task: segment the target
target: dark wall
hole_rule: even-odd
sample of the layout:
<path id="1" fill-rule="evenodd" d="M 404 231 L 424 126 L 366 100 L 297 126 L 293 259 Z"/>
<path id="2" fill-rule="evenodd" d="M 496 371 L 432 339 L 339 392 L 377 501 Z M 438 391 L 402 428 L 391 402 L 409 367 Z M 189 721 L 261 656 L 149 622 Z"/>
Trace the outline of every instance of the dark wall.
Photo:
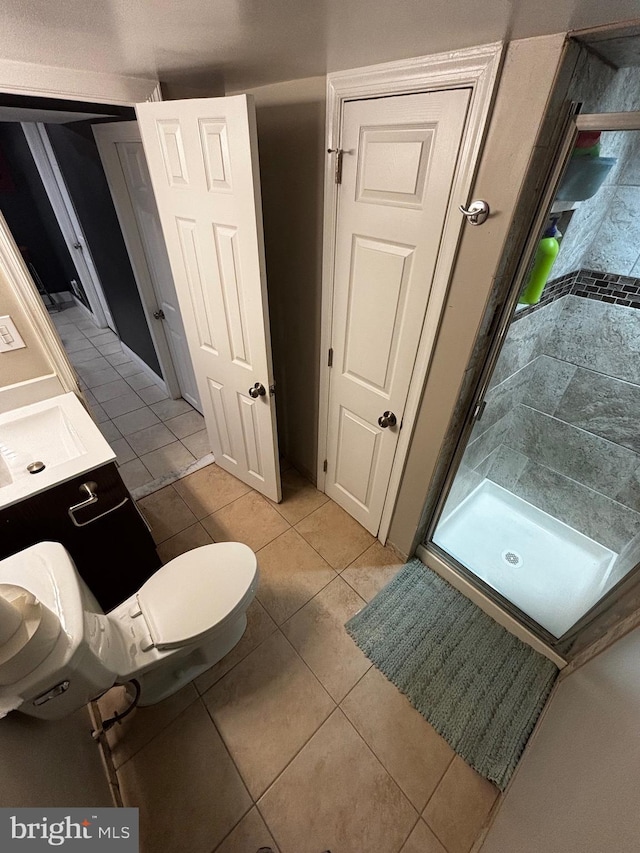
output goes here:
<path id="1" fill-rule="evenodd" d="M 82 226 L 112 314 L 122 341 L 161 376 L 160 368 L 150 335 L 126 249 L 89 121 L 84 121 L 63 125 L 47 125 L 47 130 L 54 152 Z"/>
<path id="2" fill-rule="evenodd" d="M 8 177 L 0 183 L 0 207 L 18 246 L 28 248 L 28 256 L 39 276 L 50 292 L 70 291 L 70 280 L 79 278 L 59 227 L 21 127 L 18 123 L 0 123 L 0 166 L 7 170 Z"/>

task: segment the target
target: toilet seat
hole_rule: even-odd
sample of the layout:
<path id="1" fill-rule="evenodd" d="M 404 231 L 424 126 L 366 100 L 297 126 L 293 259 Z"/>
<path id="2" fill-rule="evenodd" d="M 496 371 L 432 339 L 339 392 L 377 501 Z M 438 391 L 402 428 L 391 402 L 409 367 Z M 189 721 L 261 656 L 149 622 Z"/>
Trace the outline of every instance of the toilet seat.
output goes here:
<path id="1" fill-rule="evenodd" d="M 215 628 L 221 628 L 243 610 L 254 595 L 258 577 L 257 560 L 252 550 L 241 543 L 231 542 L 201 546 L 175 558 L 161 568 L 141 587 L 136 596 L 140 609 L 149 629 L 154 646 L 158 649 L 172 649 L 195 642 Z"/>

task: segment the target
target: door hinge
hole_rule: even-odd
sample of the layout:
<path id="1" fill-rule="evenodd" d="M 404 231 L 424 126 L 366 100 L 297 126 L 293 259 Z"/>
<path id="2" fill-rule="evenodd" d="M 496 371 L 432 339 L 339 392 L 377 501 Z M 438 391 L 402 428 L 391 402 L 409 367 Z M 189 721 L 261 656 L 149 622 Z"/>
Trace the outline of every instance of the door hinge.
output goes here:
<path id="1" fill-rule="evenodd" d="M 329 348 L 328 353 L 328 367 L 332 367 L 333 365 L 333 348 Z"/>
<path id="2" fill-rule="evenodd" d="M 336 154 L 335 167 L 334 178 L 336 184 L 342 184 L 342 173 L 343 157 L 344 153 L 343 149 L 337 148 L 333 149 L 329 148 L 326 152 Z"/>
<path id="3" fill-rule="evenodd" d="M 328 461 L 325 459 L 323 463 L 323 471 L 326 473 L 328 469 Z"/>

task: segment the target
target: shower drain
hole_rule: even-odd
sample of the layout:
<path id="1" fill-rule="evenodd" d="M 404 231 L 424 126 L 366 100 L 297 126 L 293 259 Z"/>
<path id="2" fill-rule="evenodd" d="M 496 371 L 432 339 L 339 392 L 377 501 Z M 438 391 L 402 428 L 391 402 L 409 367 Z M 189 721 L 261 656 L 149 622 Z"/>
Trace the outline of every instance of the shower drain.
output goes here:
<path id="1" fill-rule="evenodd" d="M 521 556 L 516 552 L 512 550 L 504 550 L 501 555 L 504 562 L 513 567 L 517 567 L 521 566 L 523 561 Z"/>

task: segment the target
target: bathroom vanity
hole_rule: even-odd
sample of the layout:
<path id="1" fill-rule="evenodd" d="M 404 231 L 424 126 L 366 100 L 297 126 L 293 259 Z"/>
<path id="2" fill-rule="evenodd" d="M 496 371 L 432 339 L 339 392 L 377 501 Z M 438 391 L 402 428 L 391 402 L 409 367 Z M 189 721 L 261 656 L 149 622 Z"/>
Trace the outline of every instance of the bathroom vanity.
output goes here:
<path id="1" fill-rule="evenodd" d="M 119 475 L 113 452 L 75 395 L 67 394 L 0 416 L 0 559 L 42 541 L 60 542 L 71 555 L 79 572 L 104 610 L 108 611 L 139 589 L 160 565 L 151 533 Z M 29 473 L 28 466 L 41 462 L 45 466 L 35 473 Z"/>

